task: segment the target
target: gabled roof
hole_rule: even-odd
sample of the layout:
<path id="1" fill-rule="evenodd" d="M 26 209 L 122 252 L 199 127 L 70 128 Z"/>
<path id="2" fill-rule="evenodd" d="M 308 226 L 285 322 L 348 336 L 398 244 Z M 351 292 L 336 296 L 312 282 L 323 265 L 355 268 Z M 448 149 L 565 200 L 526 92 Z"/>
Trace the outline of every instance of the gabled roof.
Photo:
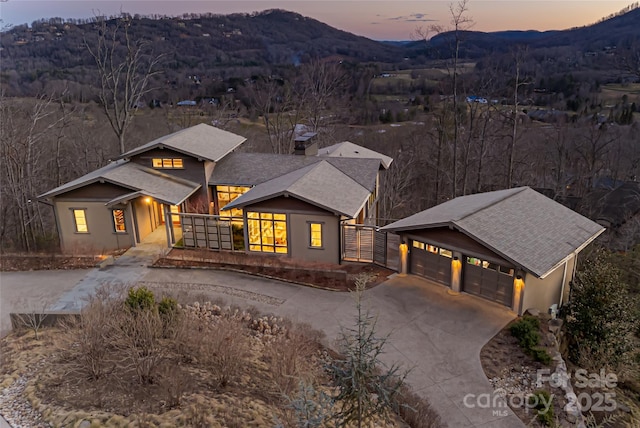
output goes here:
<path id="1" fill-rule="evenodd" d="M 600 225 L 550 199 L 528 187 L 510 189 L 459 197 L 386 226 L 381 229 L 391 231 L 404 231 L 449 226 L 462 232 L 513 263 L 541 278 L 545 277 L 574 252 L 578 252 L 605 230 Z"/>
<path id="2" fill-rule="evenodd" d="M 205 160 L 217 162 L 242 144 L 247 139 L 243 137 L 206 124 L 199 124 L 173 133 L 159 138 L 125 153 L 120 156 L 120 158 L 129 158 L 136 155 L 155 148 L 168 148 L 193 157 Z"/>
<path id="3" fill-rule="evenodd" d="M 334 213 L 346 216 L 351 218 L 356 216 L 368 199 L 370 191 L 326 160 L 321 161 L 301 168 L 259 184 L 226 206 L 225 209 L 243 207 L 280 196 L 293 197 L 320 207 Z"/>
<path id="4" fill-rule="evenodd" d="M 372 150 L 363 147 L 347 141 L 345 141 L 334 145 L 319 149 L 318 152 L 318 156 L 323 157 L 341 157 L 348 158 L 371 159 L 379 159 L 382 165 L 386 169 L 388 169 L 393 161 L 393 159 L 387 156 Z"/>
<path id="5" fill-rule="evenodd" d="M 39 196 L 39 198 L 47 198 L 57 196 L 84 186 L 98 182 L 108 182 L 153 198 L 167 204 L 176 205 L 180 204 L 201 187 L 199 184 L 172 176 L 123 160 L 119 160 L 56 188 Z"/>
<path id="6" fill-rule="evenodd" d="M 209 179 L 210 184 L 234 185 L 243 186 L 253 186 L 265 182 L 307 166 L 324 161 L 332 165 L 371 192 L 375 189 L 377 174 L 381 161 L 377 159 L 331 158 L 323 158 L 314 156 L 286 155 L 259 153 L 247 153 L 233 152 L 217 163 Z"/>

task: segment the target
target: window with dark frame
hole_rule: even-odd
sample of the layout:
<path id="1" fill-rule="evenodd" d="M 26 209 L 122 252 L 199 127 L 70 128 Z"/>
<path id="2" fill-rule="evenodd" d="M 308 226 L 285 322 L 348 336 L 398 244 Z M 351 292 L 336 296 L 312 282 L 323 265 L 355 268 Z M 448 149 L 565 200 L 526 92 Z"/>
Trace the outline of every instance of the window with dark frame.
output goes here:
<path id="1" fill-rule="evenodd" d="M 286 254 L 288 252 L 287 243 L 287 229 L 286 214 L 276 213 L 254 212 L 247 212 L 247 220 L 249 247 L 249 251 L 255 251 L 273 253 L 282 253 Z"/>
<path id="2" fill-rule="evenodd" d="M 126 233 L 126 227 L 124 214 L 124 210 L 120 209 L 113 209 L 112 212 L 114 224 L 114 229 L 116 233 Z"/>
<path id="3" fill-rule="evenodd" d="M 183 159 L 177 158 L 152 158 L 152 164 L 153 168 L 170 169 L 180 169 L 184 168 Z"/>
<path id="4" fill-rule="evenodd" d="M 309 244 L 311 248 L 323 248 L 322 235 L 322 223 L 310 222 L 309 224 L 310 238 L 310 242 Z"/>
<path id="5" fill-rule="evenodd" d="M 74 224 L 76 233 L 89 233 L 88 228 L 86 216 L 86 209 L 72 209 L 73 216 L 74 220 Z"/>

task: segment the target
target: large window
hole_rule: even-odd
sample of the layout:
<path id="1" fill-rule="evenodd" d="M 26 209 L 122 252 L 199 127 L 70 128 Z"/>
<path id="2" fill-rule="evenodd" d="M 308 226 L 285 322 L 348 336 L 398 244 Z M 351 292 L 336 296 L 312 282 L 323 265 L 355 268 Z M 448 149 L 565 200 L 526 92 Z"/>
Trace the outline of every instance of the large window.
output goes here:
<path id="1" fill-rule="evenodd" d="M 249 246 L 249 251 L 254 251 L 274 253 L 287 253 L 287 226 L 285 214 L 269 213 L 247 212 L 247 219 Z"/>
<path id="2" fill-rule="evenodd" d="M 310 240 L 310 244 L 309 244 L 311 248 L 322 248 L 323 246 L 322 233 L 323 223 L 318 223 L 310 222 L 309 225 Z"/>
<path id="3" fill-rule="evenodd" d="M 88 233 L 88 227 L 86 217 L 86 209 L 72 209 L 74 221 L 75 229 L 76 233 Z"/>
<path id="4" fill-rule="evenodd" d="M 224 207 L 236 199 L 243 194 L 250 190 L 250 187 L 236 186 L 217 185 L 216 188 L 217 196 L 220 209 L 220 215 L 225 216 L 238 217 L 242 217 L 242 209 L 235 208 L 230 210 L 224 210 Z"/>
<path id="5" fill-rule="evenodd" d="M 184 168 L 183 164 L 183 160 L 179 158 L 152 158 L 152 164 L 154 168 L 175 169 L 180 169 Z"/>
<path id="6" fill-rule="evenodd" d="M 114 225 L 114 229 L 116 233 L 126 233 L 126 226 L 125 221 L 124 210 L 119 209 L 115 209 L 111 211 L 113 212 L 112 213 Z"/>

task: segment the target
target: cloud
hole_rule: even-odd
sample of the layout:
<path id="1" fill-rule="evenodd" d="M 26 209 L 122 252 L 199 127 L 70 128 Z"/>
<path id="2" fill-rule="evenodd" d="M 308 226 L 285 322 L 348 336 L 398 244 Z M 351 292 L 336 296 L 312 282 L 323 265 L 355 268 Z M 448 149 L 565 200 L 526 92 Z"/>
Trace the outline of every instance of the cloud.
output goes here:
<path id="1" fill-rule="evenodd" d="M 413 13 L 407 16 L 398 16 L 390 18 L 387 19 L 390 20 L 397 21 L 412 22 L 430 22 L 437 21 L 437 19 L 431 19 L 427 17 L 427 14 L 421 13 Z"/>

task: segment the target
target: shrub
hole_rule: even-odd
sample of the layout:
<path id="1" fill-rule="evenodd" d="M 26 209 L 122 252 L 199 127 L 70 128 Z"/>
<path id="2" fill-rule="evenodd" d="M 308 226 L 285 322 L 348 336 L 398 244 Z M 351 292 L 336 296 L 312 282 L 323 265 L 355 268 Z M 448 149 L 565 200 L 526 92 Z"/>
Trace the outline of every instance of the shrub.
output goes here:
<path id="1" fill-rule="evenodd" d="M 161 300 L 158 304 L 158 309 L 161 315 L 166 316 L 174 316 L 178 309 L 178 305 L 177 301 L 173 298 L 165 296 Z"/>
<path id="2" fill-rule="evenodd" d="M 520 347 L 527 351 L 532 349 L 539 343 L 540 337 L 538 330 L 539 330 L 539 321 L 537 318 L 530 316 L 525 316 L 513 323 L 509 328 L 511 335 L 517 339 Z"/>
<path id="3" fill-rule="evenodd" d="M 577 274 L 571 290 L 571 297 L 566 317 L 566 328 L 569 346 L 569 358 L 572 362 L 588 369 L 599 369 L 605 367 L 618 371 L 629 363 L 638 349 L 637 341 L 631 338 L 638 328 L 637 300 L 629 291 L 628 287 L 622 280 L 621 271 L 610 262 L 611 255 L 603 251 L 597 251 L 591 259 L 585 262 Z"/>
<path id="4" fill-rule="evenodd" d="M 537 411 L 538 421 L 545 426 L 552 426 L 554 422 L 554 412 L 552 402 L 552 397 L 548 391 L 544 390 L 538 390 L 532 394 L 529 398 L 529 405 L 533 407 Z"/>
<path id="5" fill-rule="evenodd" d="M 548 352 L 545 349 L 536 347 L 540 340 L 539 328 L 540 324 L 539 319 L 532 316 L 526 316 L 513 323 L 509 328 L 511 335 L 517 339 L 520 347 L 522 348 L 524 352 L 532 357 L 537 361 L 547 365 L 551 364 L 552 359 Z"/>
<path id="6" fill-rule="evenodd" d="M 152 309 L 155 305 L 155 298 L 153 292 L 145 287 L 132 288 L 133 287 L 129 289 L 127 297 L 125 301 L 126 305 L 131 309 L 135 311 Z"/>
<path id="7" fill-rule="evenodd" d="M 268 388 L 272 395 L 279 398 L 293 396 L 303 382 L 316 376 L 313 361 L 314 355 L 320 347 L 317 341 L 318 335 L 312 335 L 313 331 L 308 325 L 297 325 L 291 327 L 283 334 L 276 337 L 265 346 L 264 354 L 269 368 L 268 375 Z"/>
<path id="8" fill-rule="evenodd" d="M 193 330 L 192 340 L 196 340 L 199 344 L 197 353 L 199 361 L 209 370 L 216 382 L 215 387 L 225 387 L 232 382 L 236 381 L 247 370 L 247 356 L 250 347 L 249 338 L 246 329 L 236 319 L 222 318 L 213 324 L 203 326 L 201 331 Z"/>
<path id="9" fill-rule="evenodd" d="M 532 356 L 536 361 L 540 362 L 545 365 L 550 365 L 552 361 L 552 358 L 546 350 L 547 349 L 539 348 L 534 348 L 530 350 L 531 357 Z"/>

